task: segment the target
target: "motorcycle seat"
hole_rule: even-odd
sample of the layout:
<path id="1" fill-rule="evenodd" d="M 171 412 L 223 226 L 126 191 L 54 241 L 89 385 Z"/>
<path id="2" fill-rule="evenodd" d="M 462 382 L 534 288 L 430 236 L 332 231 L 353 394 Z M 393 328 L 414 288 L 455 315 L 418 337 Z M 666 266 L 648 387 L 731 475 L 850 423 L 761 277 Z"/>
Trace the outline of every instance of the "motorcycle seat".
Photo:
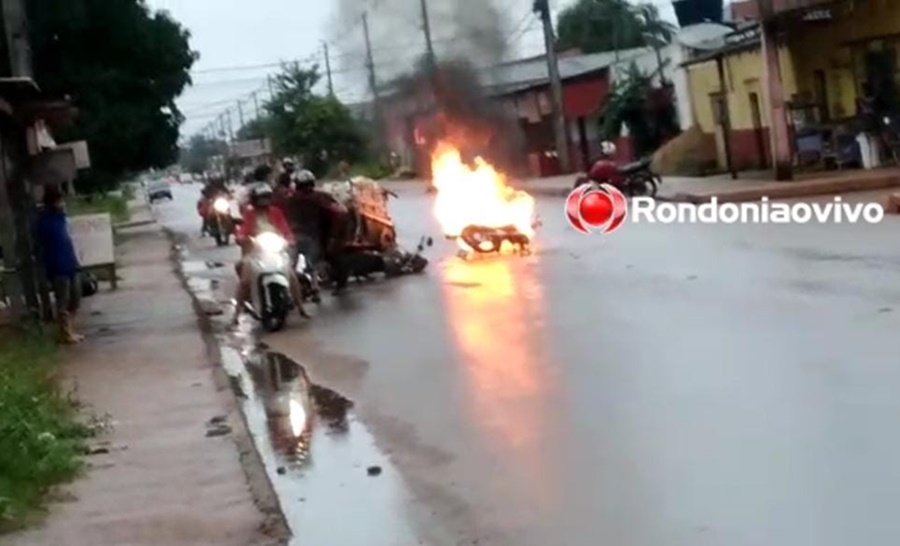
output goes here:
<path id="1" fill-rule="evenodd" d="M 648 156 L 640 160 L 623 165 L 618 168 L 618 172 L 625 175 L 633 174 L 640 171 L 645 170 L 649 167 L 652 161 L 652 158 Z"/>

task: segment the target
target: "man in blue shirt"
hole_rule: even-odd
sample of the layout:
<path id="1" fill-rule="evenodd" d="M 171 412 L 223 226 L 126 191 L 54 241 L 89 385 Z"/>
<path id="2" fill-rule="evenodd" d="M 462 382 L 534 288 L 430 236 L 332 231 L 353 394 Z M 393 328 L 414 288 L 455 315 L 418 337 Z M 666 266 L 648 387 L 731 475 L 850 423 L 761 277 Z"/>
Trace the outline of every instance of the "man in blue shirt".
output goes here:
<path id="1" fill-rule="evenodd" d="M 64 196 L 57 187 L 51 186 L 45 189 L 43 201 L 43 209 L 40 214 L 36 226 L 36 239 L 40 248 L 47 277 L 52 283 L 54 293 L 62 343 L 71 344 L 83 341 L 84 337 L 75 332 L 73 324 L 75 315 L 79 308 L 81 297 L 81 283 L 79 274 L 80 266 L 72 239 L 68 230 L 68 222 L 65 210 Z"/>

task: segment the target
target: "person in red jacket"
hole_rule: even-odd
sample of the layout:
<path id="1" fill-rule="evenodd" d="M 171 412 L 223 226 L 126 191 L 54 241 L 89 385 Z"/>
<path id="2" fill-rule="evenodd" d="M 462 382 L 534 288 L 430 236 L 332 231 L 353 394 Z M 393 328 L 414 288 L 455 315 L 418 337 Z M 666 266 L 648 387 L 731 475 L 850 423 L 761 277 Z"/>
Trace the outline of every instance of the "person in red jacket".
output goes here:
<path id="1" fill-rule="evenodd" d="M 252 249 L 253 242 L 252 238 L 264 232 L 273 232 L 279 234 L 287 241 L 288 245 L 294 245 L 294 236 L 282 211 L 272 203 L 274 197 L 272 189 L 266 184 L 260 183 L 250 191 L 250 206 L 245 208 L 241 225 L 237 228 L 237 240 L 241 249 L 242 257 L 236 268 L 239 279 L 236 295 L 236 307 L 233 323 L 237 323 L 243 311 L 244 306 L 251 293 L 250 280 L 246 274 L 245 258 Z M 292 267 L 287 267 L 286 273 L 291 286 L 292 296 L 300 314 L 304 318 L 311 318 L 302 306 L 302 292 L 295 272 Z"/>

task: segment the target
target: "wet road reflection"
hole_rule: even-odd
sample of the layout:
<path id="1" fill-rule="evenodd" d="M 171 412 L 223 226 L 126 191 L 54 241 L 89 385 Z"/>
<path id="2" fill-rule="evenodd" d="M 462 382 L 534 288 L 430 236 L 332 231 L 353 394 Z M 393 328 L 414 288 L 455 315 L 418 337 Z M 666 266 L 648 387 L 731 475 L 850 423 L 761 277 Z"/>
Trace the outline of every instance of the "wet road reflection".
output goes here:
<path id="1" fill-rule="evenodd" d="M 422 543 L 408 523 L 404 509 L 410 502 L 398 472 L 383 453 L 378 450 L 371 435 L 352 415 L 353 403 L 336 392 L 311 382 L 304 367 L 283 354 L 273 351 L 239 332 L 229 337 L 227 346 L 223 347 L 222 363 L 231 378 L 232 385 L 239 393 L 250 430 L 294 536 L 290 544 L 330 544 L 380 546 Z"/>
<path id="2" fill-rule="evenodd" d="M 462 357 L 460 375 L 467 399 L 470 422 L 480 429 L 484 443 L 510 473 L 502 486 L 513 498 L 528 499 L 528 510 L 546 509 L 558 501 L 555 490 L 553 465 L 548 458 L 548 444 L 555 437 L 549 409 L 554 383 L 551 377 L 552 361 L 546 358 L 543 324 L 545 313 L 542 287 L 539 277 L 540 255 L 530 257 L 496 256 L 474 261 L 450 261 L 444 271 L 444 300 L 458 352 Z"/>

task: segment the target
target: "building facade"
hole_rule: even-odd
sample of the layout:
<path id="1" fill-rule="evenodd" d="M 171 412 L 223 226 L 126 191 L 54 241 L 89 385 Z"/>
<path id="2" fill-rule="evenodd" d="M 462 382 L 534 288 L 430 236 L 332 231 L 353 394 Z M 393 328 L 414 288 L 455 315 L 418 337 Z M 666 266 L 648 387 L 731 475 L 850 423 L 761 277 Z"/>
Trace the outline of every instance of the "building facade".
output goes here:
<path id="1" fill-rule="evenodd" d="M 778 1 L 770 22 L 763 24 L 752 22 L 730 35 L 722 48 L 686 63 L 692 105 L 698 126 L 706 133 L 715 135 L 720 168 L 731 168 L 738 169 L 772 168 L 777 137 L 772 134 L 773 124 L 783 123 L 792 165 L 814 162 L 836 155 L 853 140 L 856 130 L 856 103 L 867 83 L 883 104 L 896 112 L 900 108 L 898 50 L 900 43 L 900 3 L 875 0 L 866 2 L 847 0 L 830 3 Z M 733 10 L 736 17 L 749 21 L 761 15 L 755 1 L 734 4 Z M 773 57 L 777 61 L 778 73 L 767 67 Z M 767 42 L 773 54 L 766 55 Z M 776 89 L 772 89 L 773 79 L 777 81 Z"/>

